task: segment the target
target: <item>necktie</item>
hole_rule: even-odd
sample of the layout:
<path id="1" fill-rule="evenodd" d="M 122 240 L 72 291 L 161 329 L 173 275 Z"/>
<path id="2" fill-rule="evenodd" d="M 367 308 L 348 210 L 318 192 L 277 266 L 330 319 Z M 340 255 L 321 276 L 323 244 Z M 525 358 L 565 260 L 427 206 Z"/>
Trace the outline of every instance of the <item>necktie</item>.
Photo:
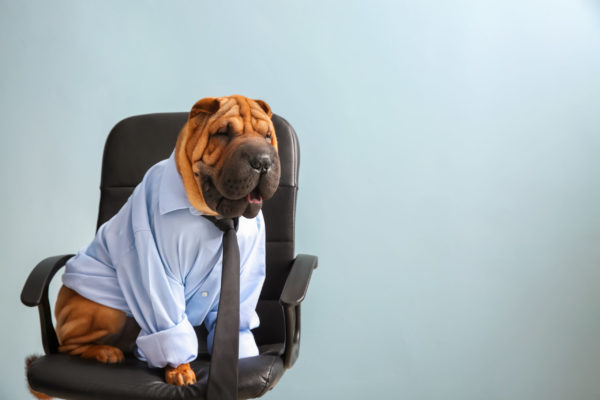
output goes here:
<path id="1" fill-rule="evenodd" d="M 207 400 L 233 400 L 238 398 L 238 361 L 239 347 L 240 267 L 240 256 L 236 233 L 238 219 L 206 217 L 216 225 L 223 233 L 223 250 L 221 287 L 213 345 L 207 389 Z"/>

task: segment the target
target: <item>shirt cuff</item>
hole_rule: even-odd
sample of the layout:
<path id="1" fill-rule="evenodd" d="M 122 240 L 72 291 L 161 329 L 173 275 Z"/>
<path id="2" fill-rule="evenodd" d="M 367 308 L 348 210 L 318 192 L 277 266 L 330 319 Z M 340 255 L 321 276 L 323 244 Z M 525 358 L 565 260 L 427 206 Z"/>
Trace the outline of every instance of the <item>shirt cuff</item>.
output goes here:
<path id="1" fill-rule="evenodd" d="M 141 332 L 136 341 L 138 348 L 138 358 L 146 361 L 150 367 L 164 368 L 167 364 L 172 367 L 176 367 L 182 364 L 191 362 L 197 357 L 198 349 L 198 341 L 194 329 L 186 317 L 178 324 L 171 328 L 154 333 L 149 334 Z"/>
<path id="2" fill-rule="evenodd" d="M 259 351 L 252 333 L 250 330 L 240 330 L 239 335 L 239 359 L 251 357 L 259 355 Z M 212 354 L 212 350 L 215 330 L 213 329 L 209 334 L 207 338 L 207 345 L 209 353 Z"/>

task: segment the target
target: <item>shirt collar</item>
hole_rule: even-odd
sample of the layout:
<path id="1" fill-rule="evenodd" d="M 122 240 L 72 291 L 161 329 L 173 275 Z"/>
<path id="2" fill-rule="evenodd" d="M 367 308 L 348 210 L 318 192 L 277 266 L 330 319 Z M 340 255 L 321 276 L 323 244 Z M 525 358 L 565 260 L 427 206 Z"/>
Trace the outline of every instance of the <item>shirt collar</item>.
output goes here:
<path id="1" fill-rule="evenodd" d="M 184 209 L 189 209 L 191 214 L 198 215 L 203 215 L 199 211 L 194 208 L 188 200 L 182 178 L 177 169 L 173 152 L 167 161 L 161 179 L 159 191 L 159 211 L 161 215 L 177 210 Z"/>

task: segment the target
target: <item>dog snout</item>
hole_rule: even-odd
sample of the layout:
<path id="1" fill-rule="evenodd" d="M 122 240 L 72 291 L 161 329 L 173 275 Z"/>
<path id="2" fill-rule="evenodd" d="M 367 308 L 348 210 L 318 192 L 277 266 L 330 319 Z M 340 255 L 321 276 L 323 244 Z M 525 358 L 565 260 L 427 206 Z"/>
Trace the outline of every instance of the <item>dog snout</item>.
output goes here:
<path id="1" fill-rule="evenodd" d="M 263 174 L 267 173 L 270 169 L 272 164 L 272 157 L 268 154 L 264 153 L 255 155 L 250 158 L 249 162 L 252 168 L 258 173 Z"/>

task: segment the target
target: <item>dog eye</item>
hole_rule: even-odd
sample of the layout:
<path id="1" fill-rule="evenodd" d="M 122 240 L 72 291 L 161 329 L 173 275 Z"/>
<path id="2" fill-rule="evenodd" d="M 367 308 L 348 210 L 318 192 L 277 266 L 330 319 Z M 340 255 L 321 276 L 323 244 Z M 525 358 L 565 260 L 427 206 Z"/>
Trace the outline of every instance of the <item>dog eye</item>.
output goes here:
<path id="1" fill-rule="evenodd" d="M 265 137 L 266 141 L 269 143 L 273 142 L 272 141 L 272 137 L 271 133 L 267 133 L 267 135 Z"/>
<path id="2" fill-rule="evenodd" d="M 232 136 L 231 132 L 229 130 L 225 130 L 223 131 L 218 131 L 212 134 L 211 137 L 214 137 L 228 139 Z"/>

